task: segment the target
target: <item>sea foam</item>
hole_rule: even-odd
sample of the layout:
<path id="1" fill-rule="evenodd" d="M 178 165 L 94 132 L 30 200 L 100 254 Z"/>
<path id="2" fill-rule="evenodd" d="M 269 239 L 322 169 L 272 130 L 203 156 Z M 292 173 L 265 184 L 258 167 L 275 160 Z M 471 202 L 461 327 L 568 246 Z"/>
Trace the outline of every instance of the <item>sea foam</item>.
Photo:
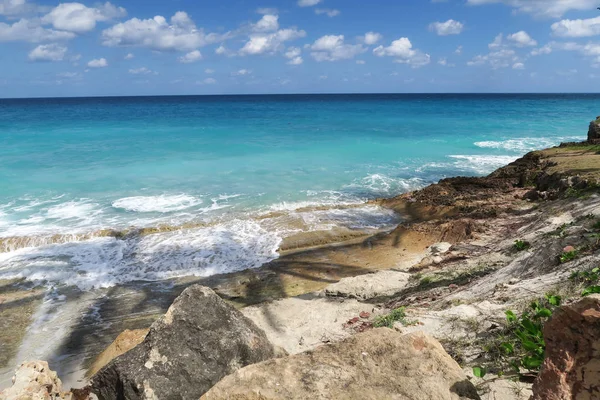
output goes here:
<path id="1" fill-rule="evenodd" d="M 151 212 L 164 213 L 184 210 L 202 203 L 202 200 L 195 197 L 184 194 L 178 195 L 141 196 L 128 197 L 119 199 L 111 203 L 114 208 L 130 211 L 145 213 Z"/>

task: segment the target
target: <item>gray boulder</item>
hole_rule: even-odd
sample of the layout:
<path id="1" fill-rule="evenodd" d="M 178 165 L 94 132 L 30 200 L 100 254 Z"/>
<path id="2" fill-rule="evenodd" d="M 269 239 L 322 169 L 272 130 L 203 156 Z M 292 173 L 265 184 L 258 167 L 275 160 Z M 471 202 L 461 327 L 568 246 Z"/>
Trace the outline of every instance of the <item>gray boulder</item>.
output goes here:
<path id="1" fill-rule="evenodd" d="M 588 133 L 588 142 L 592 144 L 599 144 L 600 142 L 600 115 L 596 120 L 591 122 L 590 125 Z"/>
<path id="2" fill-rule="evenodd" d="M 245 366 L 266 360 L 275 356 L 275 351 L 264 332 L 232 306 L 226 303 L 209 288 L 196 285 L 188 288 L 176 299 L 164 316 L 153 324 L 143 342 L 128 352 L 118 357 L 92 377 L 92 393 L 105 400 L 120 399 L 134 400 L 139 399 L 197 399 L 224 377 Z"/>

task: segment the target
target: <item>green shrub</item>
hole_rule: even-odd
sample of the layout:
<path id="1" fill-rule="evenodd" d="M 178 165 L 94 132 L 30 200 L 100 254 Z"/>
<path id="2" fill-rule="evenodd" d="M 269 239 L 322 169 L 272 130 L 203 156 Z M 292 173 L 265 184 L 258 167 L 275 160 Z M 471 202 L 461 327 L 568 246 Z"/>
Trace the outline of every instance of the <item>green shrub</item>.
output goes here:
<path id="1" fill-rule="evenodd" d="M 578 257 L 579 253 L 577 250 L 572 250 L 574 251 L 563 252 L 559 257 L 560 263 L 566 263 L 574 260 Z"/>
<path id="2" fill-rule="evenodd" d="M 375 319 L 373 324 L 374 328 L 383 327 L 393 328 L 394 322 L 399 322 L 405 325 L 414 325 L 416 322 L 407 321 L 406 316 L 405 307 L 401 307 L 394 310 L 389 314 L 384 316 L 380 316 Z"/>
<path id="3" fill-rule="evenodd" d="M 523 251 L 529 249 L 531 246 L 532 245 L 528 242 L 523 240 L 516 240 L 513 247 L 518 251 Z"/>

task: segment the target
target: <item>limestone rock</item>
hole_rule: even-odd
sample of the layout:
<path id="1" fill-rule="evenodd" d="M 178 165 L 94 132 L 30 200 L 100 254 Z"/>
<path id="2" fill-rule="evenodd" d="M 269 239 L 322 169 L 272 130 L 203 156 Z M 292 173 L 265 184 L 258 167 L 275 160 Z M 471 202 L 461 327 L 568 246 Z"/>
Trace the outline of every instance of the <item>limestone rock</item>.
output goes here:
<path id="1" fill-rule="evenodd" d="M 330 399 L 378 399 L 421 400 L 479 399 L 476 389 L 453 359 L 448 355 L 437 341 L 422 333 L 404 335 L 387 328 L 380 328 L 355 335 L 340 342 L 322 346 L 312 351 L 264 362 L 246 367 L 223 379 L 201 398 L 205 400 L 230 399 L 242 400 L 259 399 L 279 400 Z"/>
<path id="2" fill-rule="evenodd" d="M 62 383 L 55 372 L 50 369 L 47 362 L 43 361 L 34 361 L 24 363 L 18 368 L 13 379 L 13 386 L 1 392 L 0 393 L 0 400 L 31 400 L 62 399 L 69 400 L 73 399 L 72 393 L 62 393 Z"/>
<path id="3" fill-rule="evenodd" d="M 430 250 L 431 254 L 437 255 L 438 254 L 444 254 L 448 252 L 452 246 L 452 244 L 447 242 L 439 242 L 441 243 L 432 244 L 434 245 L 430 246 Z"/>
<path id="4" fill-rule="evenodd" d="M 110 361 L 132 349 L 143 341 L 148 332 L 148 329 L 141 329 L 131 330 L 127 329 L 120 334 L 94 361 L 91 367 L 88 369 L 87 376 L 91 376 L 97 373 L 102 368 L 107 365 Z"/>
<path id="5" fill-rule="evenodd" d="M 91 383 L 92 391 L 101 399 L 197 399 L 222 378 L 242 367 L 274 357 L 274 349 L 264 332 L 232 306 L 226 303 L 209 288 L 196 285 L 188 288 L 176 299 L 164 316 L 152 325 L 148 334 L 142 343 L 114 360 L 94 376 Z"/>
<path id="6" fill-rule="evenodd" d="M 546 344 L 546 357 L 540 373 L 533 386 L 533 400 L 560 400 L 567 399 L 590 400 L 600 398 L 600 295 L 594 295 L 585 298 L 574 304 L 561 307 L 544 327 L 544 337 Z"/>
<path id="7" fill-rule="evenodd" d="M 588 142 L 594 144 L 600 143 L 600 125 L 598 122 L 600 118 L 599 116 L 598 119 L 594 121 L 591 122 L 590 125 L 588 133 Z"/>
<path id="8" fill-rule="evenodd" d="M 391 296 L 401 291 L 407 286 L 411 274 L 392 270 L 383 270 L 375 273 L 340 279 L 342 280 L 325 288 L 325 295 L 333 297 L 342 297 L 355 298 L 361 300 L 367 300 L 379 297 Z"/>

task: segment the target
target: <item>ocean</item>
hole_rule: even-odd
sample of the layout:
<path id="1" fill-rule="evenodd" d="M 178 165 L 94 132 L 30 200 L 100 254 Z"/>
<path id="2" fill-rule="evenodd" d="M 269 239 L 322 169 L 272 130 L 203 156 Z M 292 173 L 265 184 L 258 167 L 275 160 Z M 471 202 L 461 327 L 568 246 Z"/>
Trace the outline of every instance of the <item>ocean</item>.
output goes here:
<path id="1" fill-rule="evenodd" d="M 435 182 L 443 177 L 484 175 L 532 150 L 585 138 L 589 122 L 599 114 L 600 95 L 585 94 L 503 95 L 410 95 L 298 95 L 77 98 L 0 100 L 0 279 L 22 278 L 50 288 L 72 286 L 84 291 L 138 281 L 153 281 L 190 275 L 205 276 L 257 267 L 276 258 L 281 240 L 294 233 L 340 227 L 377 231 L 392 228 L 402 217 L 374 206 L 348 207 L 376 198 L 393 196 Z"/>

